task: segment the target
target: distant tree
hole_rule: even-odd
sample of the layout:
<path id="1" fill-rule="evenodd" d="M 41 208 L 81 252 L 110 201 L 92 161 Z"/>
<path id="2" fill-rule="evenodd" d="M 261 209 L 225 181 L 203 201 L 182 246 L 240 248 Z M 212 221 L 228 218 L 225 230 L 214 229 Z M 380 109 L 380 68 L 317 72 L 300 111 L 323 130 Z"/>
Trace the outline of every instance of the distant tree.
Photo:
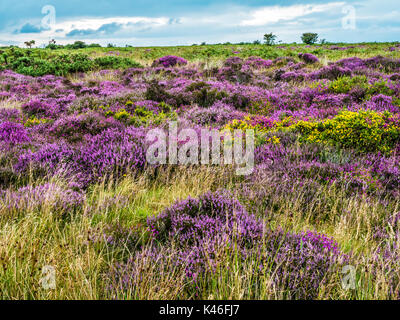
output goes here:
<path id="1" fill-rule="evenodd" d="M 86 47 L 93 48 L 101 47 L 101 45 L 99 44 L 93 43 L 91 44 L 90 44 Z"/>
<path id="2" fill-rule="evenodd" d="M 113 48 L 116 46 L 114 44 L 110 43 L 106 46 L 109 48 Z"/>
<path id="3" fill-rule="evenodd" d="M 75 41 L 72 45 L 71 47 L 74 49 L 79 49 L 86 48 L 87 46 L 85 42 L 81 41 Z"/>
<path id="4" fill-rule="evenodd" d="M 257 45 L 261 44 L 261 41 L 260 40 L 256 40 L 252 42 L 254 43 L 253 44 Z"/>
<path id="5" fill-rule="evenodd" d="M 303 42 L 304 43 L 310 45 L 315 44 L 318 40 L 318 34 L 316 33 L 303 33 L 302 37 L 301 38 Z"/>
<path id="6" fill-rule="evenodd" d="M 201 44 L 202 46 L 206 45 L 206 42 L 202 42 Z"/>
<path id="7" fill-rule="evenodd" d="M 267 33 L 269 34 L 264 34 L 264 37 L 263 38 L 265 42 L 265 44 L 270 46 L 274 44 L 276 40 L 277 36 L 272 33 Z"/>
<path id="8" fill-rule="evenodd" d="M 50 40 L 48 45 L 45 47 L 48 49 L 54 50 L 57 49 L 56 40 L 52 39 L 53 40 Z"/>
<path id="9" fill-rule="evenodd" d="M 35 40 L 30 40 L 32 41 L 27 41 L 23 43 L 28 47 L 31 48 L 33 44 L 34 45 L 35 44 Z"/>

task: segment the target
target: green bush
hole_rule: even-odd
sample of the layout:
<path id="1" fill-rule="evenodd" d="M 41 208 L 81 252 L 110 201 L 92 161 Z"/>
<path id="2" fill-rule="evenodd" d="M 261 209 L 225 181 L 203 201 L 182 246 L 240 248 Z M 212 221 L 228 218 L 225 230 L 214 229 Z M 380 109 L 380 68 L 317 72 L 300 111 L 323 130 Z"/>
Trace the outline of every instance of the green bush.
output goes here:
<path id="1" fill-rule="evenodd" d="M 116 69 L 135 68 L 140 68 L 143 66 L 142 65 L 128 58 L 123 57 L 123 58 L 112 56 L 106 56 L 102 57 L 99 57 L 95 59 L 94 60 L 95 65 L 99 67 L 101 69 Z"/>
<path id="2" fill-rule="evenodd" d="M 86 54 L 82 53 L 64 54 L 66 53 L 56 54 L 50 54 L 46 51 L 10 50 L 2 54 L 4 65 L 0 68 L 4 69 L 8 68 L 18 73 L 33 76 L 41 76 L 49 74 L 53 75 L 62 76 L 73 73 L 104 69 L 119 69 L 135 67 L 142 67 L 139 63 L 127 58 L 110 56 L 100 57 L 93 60 Z"/>
<path id="3" fill-rule="evenodd" d="M 368 80 L 366 76 L 359 76 L 351 77 L 347 76 L 343 76 L 333 81 L 329 84 L 329 90 L 334 93 L 342 94 L 346 94 L 348 93 L 354 88 L 358 87 L 367 90 L 369 85 Z"/>

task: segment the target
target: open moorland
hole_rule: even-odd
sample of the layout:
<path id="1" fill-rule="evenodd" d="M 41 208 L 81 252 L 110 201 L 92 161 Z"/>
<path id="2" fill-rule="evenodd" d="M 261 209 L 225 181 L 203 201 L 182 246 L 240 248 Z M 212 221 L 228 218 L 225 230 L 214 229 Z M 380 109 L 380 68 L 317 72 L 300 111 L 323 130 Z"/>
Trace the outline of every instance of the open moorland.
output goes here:
<path id="1" fill-rule="evenodd" d="M 365 43 L 360 44 L 286 45 L 202 45 L 182 47 L 51 49 L 2 48 L 0 54 L 0 299 L 399 299 L 400 292 L 400 43 Z M 248 175 L 236 175 L 234 165 L 198 165 L 150 164 L 146 159 L 147 133 L 154 128 L 168 129 L 169 121 L 178 121 L 178 130 L 212 128 L 222 132 L 250 129 L 255 131 L 254 171 Z M 46 286 L 49 269 L 55 272 L 55 286 Z"/>

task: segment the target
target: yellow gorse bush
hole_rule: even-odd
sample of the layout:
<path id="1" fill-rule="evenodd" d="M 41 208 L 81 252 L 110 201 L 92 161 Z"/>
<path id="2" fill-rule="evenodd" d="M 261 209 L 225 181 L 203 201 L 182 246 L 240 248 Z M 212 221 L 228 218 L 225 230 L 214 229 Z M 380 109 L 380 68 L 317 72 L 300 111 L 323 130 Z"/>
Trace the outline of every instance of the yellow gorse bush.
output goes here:
<path id="1" fill-rule="evenodd" d="M 229 131 L 233 133 L 234 130 L 241 130 L 244 132 L 249 129 L 255 131 L 255 135 L 259 143 L 280 144 L 280 138 L 274 135 L 270 137 L 270 133 L 277 131 L 283 130 L 284 128 L 288 128 L 293 121 L 292 117 L 288 117 L 280 121 L 271 120 L 265 117 L 266 122 L 260 121 L 264 118 L 250 115 L 240 120 L 236 119 L 233 120 L 227 124 L 222 128 L 222 132 Z"/>
<path id="2" fill-rule="evenodd" d="M 35 117 L 34 117 L 26 120 L 24 124 L 25 127 L 32 127 L 37 125 L 46 123 L 52 120 L 44 118 L 39 119 Z"/>
<path id="3" fill-rule="evenodd" d="M 322 142 L 334 144 L 343 147 L 353 148 L 368 152 L 380 151 L 388 154 L 399 140 L 400 134 L 400 128 L 397 122 L 389 120 L 394 116 L 388 112 L 381 113 L 369 110 L 363 110 L 356 112 L 344 110 L 335 117 L 321 122 L 317 122 L 299 121 L 290 128 L 297 131 L 302 135 L 302 140 L 310 142 L 320 143 Z"/>

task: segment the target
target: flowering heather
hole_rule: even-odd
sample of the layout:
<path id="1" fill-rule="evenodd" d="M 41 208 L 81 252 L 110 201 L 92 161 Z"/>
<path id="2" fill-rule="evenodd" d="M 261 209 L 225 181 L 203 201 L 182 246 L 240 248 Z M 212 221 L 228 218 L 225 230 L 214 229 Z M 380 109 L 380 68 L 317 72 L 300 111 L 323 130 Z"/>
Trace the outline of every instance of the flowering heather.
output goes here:
<path id="1" fill-rule="evenodd" d="M 287 233 L 280 230 L 266 230 L 262 221 L 247 213 L 239 202 L 224 192 L 206 193 L 198 199 L 189 198 L 172 206 L 161 213 L 158 217 L 149 219 L 148 224 L 155 241 L 169 245 L 165 248 L 140 251 L 138 257 L 152 259 L 154 263 L 173 262 L 175 266 L 185 270 L 186 276 L 195 283 L 199 283 L 217 272 L 220 266 L 221 259 L 226 259 L 227 252 L 238 255 L 243 261 L 255 255 L 260 257 L 258 261 L 258 270 L 254 270 L 256 276 L 265 272 L 273 272 L 273 280 L 276 286 L 289 298 L 314 298 L 318 293 L 319 287 L 324 284 L 326 276 L 335 270 L 335 264 L 344 262 L 347 258 L 340 251 L 336 242 L 324 235 L 311 232 L 297 234 Z M 119 265 L 112 274 L 112 290 L 131 290 L 139 271 L 135 266 L 138 260 L 136 256 L 124 265 Z M 172 253 L 169 246 L 176 249 Z"/>
<path id="2" fill-rule="evenodd" d="M 243 119 L 246 115 L 246 113 L 237 110 L 233 108 L 229 105 L 221 102 L 215 102 L 212 106 L 208 108 L 195 107 L 187 110 L 185 116 L 187 119 L 195 124 L 202 126 L 214 126 L 221 127 L 231 121 L 235 119 Z"/>
<path id="3" fill-rule="evenodd" d="M 75 116 L 75 115 L 68 116 L 57 119 L 52 125 L 49 130 L 49 133 L 57 137 L 58 138 L 62 138 L 72 142 L 82 140 L 85 135 L 96 135 L 109 128 L 122 128 L 121 124 L 120 124 L 112 118 L 105 118 L 96 113 L 92 112 Z"/>
<path id="4" fill-rule="evenodd" d="M 45 102 L 37 100 L 32 101 L 22 106 L 22 110 L 27 116 L 48 117 L 52 117 L 59 113 L 58 107 L 48 104 Z"/>
<path id="5" fill-rule="evenodd" d="M 309 53 L 300 53 L 299 56 L 299 58 L 303 60 L 304 62 L 309 63 L 314 63 L 319 62 L 319 59 L 315 56 Z"/>
<path id="6" fill-rule="evenodd" d="M 43 207 L 47 207 L 64 212 L 66 214 L 72 213 L 73 211 L 81 206 L 85 200 L 85 194 L 67 188 L 63 188 L 55 184 L 47 183 L 47 184 L 36 186 L 28 186 L 17 189 L 19 190 L 0 193 L 0 203 L 10 211 L 21 211 L 26 210 L 29 208 L 35 208 L 38 210 Z"/>
<path id="7" fill-rule="evenodd" d="M 180 57 L 169 55 L 160 58 L 154 61 L 152 66 L 162 66 L 166 68 L 171 67 L 173 67 L 179 65 L 186 65 L 188 61 Z"/>
<path id="8" fill-rule="evenodd" d="M 347 76 L 351 76 L 353 71 L 349 68 L 345 67 L 341 67 L 337 65 L 329 65 L 331 66 L 324 67 L 319 70 L 308 75 L 312 79 L 323 79 L 334 80 L 340 78 L 338 77 Z"/>
<path id="9" fill-rule="evenodd" d="M 255 56 L 251 57 L 250 57 L 245 60 L 244 64 L 256 69 L 269 68 L 272 64 L 272 60 L 266 60 L 259 57 L 253 57 Z"/>
<path id="10" fill-rule="evenodd" d="M 18 144 L 23 143 L 31 141 L 30 140 L 28 133 L 24 126 L 18 123 L 10 122 L 3 122 L 1 123 L 0 124 L 0 141 L 3 142 L 13 144 Z"/>
<path id="11" fill-rule="evenodd" d="M 2 48 L 0 55 L 0 282 L 2 297 L 9 299 L 117 298 L 124 299 L 384 299 L 399 298 L 400 127 L 400 45 L 375 43 L 358 45 L 210 45 L 154 48 L 82 49 L 77 51 L 41 49 Z M 177 134 L 190 127 L 200 137 L 203 128 L 218 132 L 255 129 L 254 167 L 250 175 L 236 177 L 234 165 L 150 165 L 145 157 L 149 143 L 145 136 L 151 129 L 163 129 L 169 139 L 175 136 L 169 130 L 171 120 L 178 122 Z M 37 290 L 42 266 L 56 267 L 57 287 L 51 291 Z M 343 266 L 355 266 L 355 288 L 347 289 L 343 284 Z M 179 150 L 189 140 L 177 137 Z"/>

